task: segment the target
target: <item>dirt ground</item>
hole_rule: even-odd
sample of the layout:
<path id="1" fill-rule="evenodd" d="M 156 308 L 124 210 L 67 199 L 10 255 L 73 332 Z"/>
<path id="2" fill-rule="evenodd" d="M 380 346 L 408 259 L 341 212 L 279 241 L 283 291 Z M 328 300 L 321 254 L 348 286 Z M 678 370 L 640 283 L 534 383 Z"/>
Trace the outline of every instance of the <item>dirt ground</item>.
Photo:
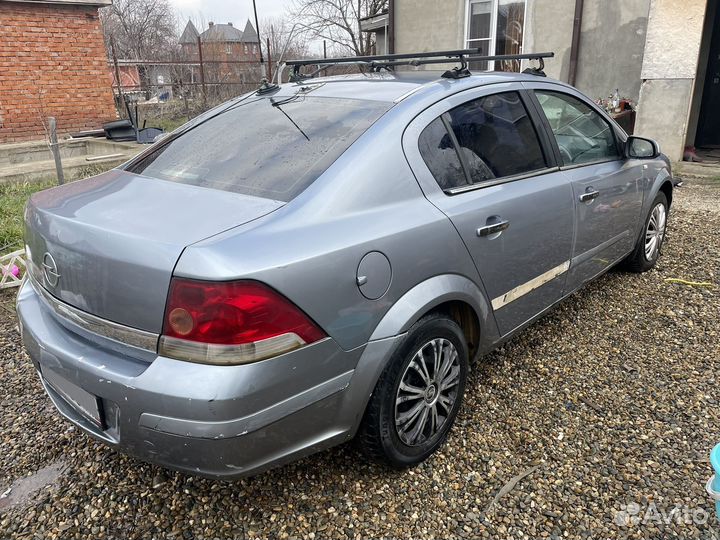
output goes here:
<path id="1" fill-rule="evenodd" d="M 11 295 L 0 296 L 0 538 L 220 538 L 237 537 L 322 538 L 410 537 L 527 538 L 720 538 L 712 502 L 703 489 L 711 473 L 707 455 L 720 437 L 720 181 L 689 180 L 676 193 L 664 252 L 655 270 L 639 276 L 614 270 L 573 296 L 536 325 L 482 361 L 472 373 L 459 419 L 442 451 L 422 465 L 402 473 L 366 462 L 350 443 L 251 479 L 226 483 L 195 478 L 136 461 L 95 442 L 61 419 L 43 392 L 17 334 Z M 715 284 L 705 287 L 668 282 L 672 278 Z"/>

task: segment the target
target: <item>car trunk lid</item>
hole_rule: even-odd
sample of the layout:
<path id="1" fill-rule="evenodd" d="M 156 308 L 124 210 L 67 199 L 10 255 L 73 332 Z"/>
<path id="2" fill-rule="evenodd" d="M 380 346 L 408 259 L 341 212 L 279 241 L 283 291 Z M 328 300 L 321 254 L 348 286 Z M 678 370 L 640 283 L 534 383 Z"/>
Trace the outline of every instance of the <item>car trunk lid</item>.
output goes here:
<path id="1" fill-rule="evenodd" d="M 118 170 L 114 170 L 99 176 L 32 195 L 26 209 L 25 222 L 28 257 L 34 278 L 58 299 L 79 309 L 114 322 L 151 332 L 160 333 L 169 284 L 175 264 L 186 246 L 263 216 L 285 204 L 278 201 L 149 178 Z"/>

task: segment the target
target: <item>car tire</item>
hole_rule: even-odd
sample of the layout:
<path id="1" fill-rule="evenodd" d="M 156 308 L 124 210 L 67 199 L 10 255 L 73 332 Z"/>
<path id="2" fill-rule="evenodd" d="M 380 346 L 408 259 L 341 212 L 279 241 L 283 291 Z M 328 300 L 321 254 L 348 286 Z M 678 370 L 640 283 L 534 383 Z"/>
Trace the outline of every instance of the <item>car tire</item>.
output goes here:
<path id="1" fill-rule="evenodd" d="M 458 324 L 444 314 L 436 313 L 424 317 L 410 329 L 381 375 L 371 396 L 359 431 L 357 440 L 364 453 L 374 460 L 383 462 L 395 468 L 403 468 L 415 465 L 425 460 L 443 444 L 455 420 L 463 397 L 469 369 L 468 358 L 468 346 L 464 335 Z"/>
<path id="2" fill-rule="evenodd" d="M 660 191 L 656 196 L 652 203 L 644 224 L 643 228 L 632 253 L 624 262 L 623 267 L 629 271 L 637 273 L 646 272 L 654 267 L 660 254 L 663 242 L 665 238 L 668 212 L 668 203 L 666 195 Z"/>

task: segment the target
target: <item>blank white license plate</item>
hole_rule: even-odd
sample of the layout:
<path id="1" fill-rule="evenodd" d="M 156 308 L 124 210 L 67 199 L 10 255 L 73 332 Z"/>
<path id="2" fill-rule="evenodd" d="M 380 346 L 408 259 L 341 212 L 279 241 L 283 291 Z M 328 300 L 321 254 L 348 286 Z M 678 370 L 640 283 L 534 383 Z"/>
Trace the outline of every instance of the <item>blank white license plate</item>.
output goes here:
<path id="1" fill-rule="evenodd" d="M 81 414 L 99 426 L 102 426 L 97 396 L 87 392 L 78 386 L 48 369 L 42 369 L 42 375 L 46 383 Z"/>

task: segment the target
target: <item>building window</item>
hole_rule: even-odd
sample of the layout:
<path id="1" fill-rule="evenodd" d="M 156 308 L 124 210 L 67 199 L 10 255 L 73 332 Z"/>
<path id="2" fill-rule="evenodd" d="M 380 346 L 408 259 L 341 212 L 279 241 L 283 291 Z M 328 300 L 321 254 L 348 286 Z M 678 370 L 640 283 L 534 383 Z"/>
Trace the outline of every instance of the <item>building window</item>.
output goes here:
<path id="1" fill-rule="evenodd" d="M 227 55 L 231 55 L 232 53 L 232 48 L 231 44 L 226 44 L 226 53 Z"/>
<path id="2" fill-rule="evenodd" d="M 246 43 L 244 46 L 244 52 L 246 56 L 248 53 L 248 46 Z"/>
<path id="3" fill-rule="evenodd" d="M 466 47 L 471 48 L 479 48 L 481 55 L 522 54 L 526 0 L 469 0 L 467 7 L 466 22 Z M 470 68 L 477 70 L 520 71 L 520 61 L 510 60 L 511 61 L 470 62 Z"/>

